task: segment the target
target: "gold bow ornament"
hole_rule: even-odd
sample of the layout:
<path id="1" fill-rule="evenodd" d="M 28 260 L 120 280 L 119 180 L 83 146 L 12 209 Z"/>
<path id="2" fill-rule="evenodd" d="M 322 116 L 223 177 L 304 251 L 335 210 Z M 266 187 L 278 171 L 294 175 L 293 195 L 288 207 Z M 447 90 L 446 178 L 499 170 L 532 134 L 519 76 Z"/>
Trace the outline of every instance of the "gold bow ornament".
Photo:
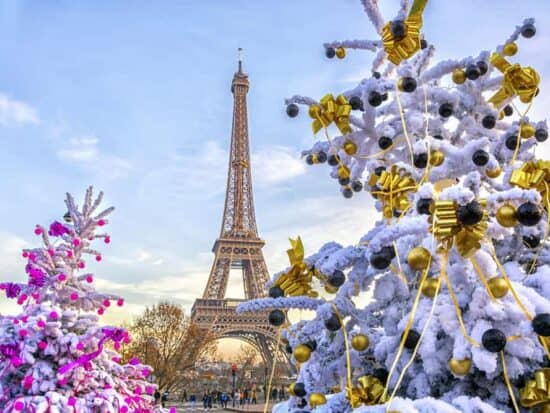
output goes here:
<path id="1" fill-rule="evenodd" d="M 488 215 L 487 211 L 483 211 L 483 216 L 480 222 L 474 225 L 464 225 L 458 220 L 457 211 L 458 207 L 455 201 L 447 200 L 439 200 L 434 203 L 431 221 L 435 220 L 433 227 L 433 233 L 438 240 L 449 247 L 454 243 L 461 256 L 465 257 L 469 257 L 481 247 L 481 241 L 485 235 L 488 225 Z M 481 206 L 486 207 L 486 200 L 477 200 Z"/>
<path id="2" fill-rule="evenodd" d="M 548 189 L 550 184 L 550 161 L 537 160 L 537 161 L 525 162 L 520 168 L 513 171 L 510 177 L 510 183 L 523 189 L 535 189 L 540 193 L 544 207 L 549 210 L 550 205 Z"/>
<path id="3" fill-rule="evenodd" d="M 292 296 L 307 295 L 311 297 L 317 297 L 318 293 L 312 289 L 311 282 L 315 271 L 306 264 L 304 260 L 304 249 L 302 241 L 299 236 L 296 240 L 290 239 L 291 247 L 287 252 L 291 266 L 290 270 L 280 276 L 274 285 L 280 287 L 286 295 Z"/>
<path id="4" fill-rule="evenodd" d="M 372 196 L 382 202 L 383 208 L 383 216 L 389 219 L 393 217 L 394 210 L 401 211 L 405 211 L 411 206 L 408 197 L 408 193 L 417 191 L 417 185 L 415 181 L 410 175 L 402 173 L 394 164 L 389 171 L 383 171 L 379 176 L 372 174 L 369 180 L 369 185 L 376 188 L 371 191 Z"/>
<path id="5" fill-rule="evenodd" d="M 408 59 L 421 49 L 421 42 L 420 31 L 422 27 L 422 14 L 427 3 L 427 0 L 415 0 L 412 6 L 408 16 L 404 21 L 405 27 L 405 36 L 396 38 L 391 30 L 392 22 L 386 23 L 382 29 L 382 39 L 384 48 L 387 54 L 388 59 L 397 66 L 403 60 Z"/>
<path id="6" fill-rule="evenodd" d="M 346 397 L 350 402 L 351 406 L 355 409 L 363 405 L 371 405 L 383 403 L 382 396 L 384 392 L 384 386 L 378 378 L 371 376 L 362 376 L 358 378 L 356 386 L 349 386 L 346 390 Z"/>
<path id="7" fill-rule="evenodd" d="M 314 104 L 309 107 L 309 116 L 313 119 L 312 126 L 313 133 L 316 133 L 324 127 L 328 127 L 333 121 L 343 136 L 344 135 L 352 132 L 349 122 L 349 116 L 352 109 L 346 98 L 342 95 L 338 95 L 335 100 L 332 94 L 327 94 L 321 99 L 319 104 Z"/>
<path id="8" fill-rule="evenodd" d="M 520 389 L 519 393 L 520 399 L 520 403 L 523 407 L 530 408 L 538 408 L 537 413 L 550 413 L 550 368 L 542 368 L 544 369 L 537 370 L 534 375 L 534 380 L 527 381 L 524 387 Z"/>
<path id="9" fill-rule="evenodd" d="M 532 67 L 523 67 L 518 64 L 510 64 L 500 53 L 494 52 L 490 58 L 490 62 L 504 75 L 500 89 L 488 100 L 496 107 L 499 107 L 507 100 L 517 95 L 522 103 L 530 103 L 538 92 L 538 86 L 540 82 L 540 76 Z"/>

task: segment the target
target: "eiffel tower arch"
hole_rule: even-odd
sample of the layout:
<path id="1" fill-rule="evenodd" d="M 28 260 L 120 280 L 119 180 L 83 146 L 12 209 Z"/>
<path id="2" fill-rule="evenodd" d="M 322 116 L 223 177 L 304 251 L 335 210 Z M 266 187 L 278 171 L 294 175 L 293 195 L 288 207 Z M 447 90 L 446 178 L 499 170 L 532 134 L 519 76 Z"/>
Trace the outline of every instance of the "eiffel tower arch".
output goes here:
<path id="1" fill-rule="evenodd" d="M 269 312 L 245 313 L 236 313 L 236 307 L 244 301 L 265 296 L 265 286 L 269 277 L 262 250 L 265 243 L 258 235 L 254 208 L 248 130 L 247 102 L 246 98 L 249 87 L 248 75 L 242 71 L 242 61 L 239 55 L 238 69 L 233 78 L 231 88 L 234 100 L 232 130 L 225 203 L 220 234 L 212 249 L 215 255 L 208 281 L 202 297 L 196 300 L 192 308 L 191 317 L 193 323 L 203 329 L 211 339 L 234 338 L 244 341 L 257 349 L 267 366 L 271 366 L 274 359 L 288 363 L 288 358 L 282 349 L 276 346 L 277 330 L 267 322 Z M 225 297 L 231 269 L 241 269 L 245 299 L 233 299 Z"/>

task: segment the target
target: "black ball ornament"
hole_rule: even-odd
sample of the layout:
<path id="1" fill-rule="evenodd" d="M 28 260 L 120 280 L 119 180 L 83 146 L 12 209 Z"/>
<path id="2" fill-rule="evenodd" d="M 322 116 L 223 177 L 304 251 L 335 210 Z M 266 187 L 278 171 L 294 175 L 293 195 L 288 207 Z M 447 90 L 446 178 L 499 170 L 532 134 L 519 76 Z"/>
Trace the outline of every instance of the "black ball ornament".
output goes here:
<path id="1" fill-rule="evenodd" d="M 314 158 L 312 154 L 310 154 L 306 156 L 305 160 L 308 165 L 312 165 L 316 162 L 314 162 Z"/>
<path id="2" fill-rule="evenodd" d="M 444 104 L 440 105 L 438 112 L 439 112 L 439 115 L 445 118 L 446 118 L 450 117 L 453 113 L 453 105 L 450 103 L 442 103 Z"/>
<path id="3" fill-rule="evenodd" d="M 328 164 L 331 166 L 337 166 L 339 163 L 339 158 L 337 155 L 333 154 L 331 154 L 328 158 Z"/>
<path id="4" fill-rule="evenodd" d="M 382 96 L 379 92 L 375 91 L 371 91 L 369 94 L 368 98 L 368 102 L 371 106 L 376 107 L 380 105 L 381 105 L 382 101 L 383 101 Z"/>
<path id="5" fill-rule="evenodd" d="M 353 110 L 359 110 L 363 107 L 363 103 L 360 97 L 358 96 L 352 96 L 349 100 L 348 102 Z"/>
<path id="6" fill-rule="evenodd" d="M 310 340 L 304 343 L 311 351 L 315 351 L 317 348 L 317 342 L 314 340 Z"/>
<path id="7" fill-rule="evenodd" d="M 386 167 L 382 166 L 378 166 L 380 167 L 376 167 L 374 171 L 375 175 L 380 176 L 386 169 Z"/>
<path id="8" fill-rule="evenodd" d="M 483 210 L 481 205 L 477 201 L 473 201 L 467 204 L 459 206 L 457 210 L 457 217 L 460 222 L 464 225 L 474 225 L 480 222 L 483 216 Z"/>
<path id="9" fill-rule="evenodd" d="M 351 188 L 347 187 L 343 189 L 342 194 L 346 199 L 348 199 L 352 198 L 353 194 L 353 192 Z"/>
<path id="10" fill-rule="evenodd" d="M 305 398 L 301 398 L 297 405 L 299 408 L 303 408 L 307 406 L 307 402 Z M 305 410 L 301 410 L 295 413 L 309 413 L 311 412 L 303 411 Z"/>
<path id="11" fill-rule="evenodd" d="M 517 135 L 510 135 L 506 138 L 505 145 L 509 150 L 515 150 L 517 145 L 518 145 L 518 139 Z"/>
<path id="12" fill-rule="evenodd" d="M 542 217 L 542 210 L 537 204 L 530 202 L 526 202 L 522 204 L 517 208 L 517 218 L 519 222 L 523 225 L 528 226 L 534 226 L 539 222 Z"/>
<path id="13" fill-rule="evenodd" d="M 379 138 L 378 143 L 379 147 L 383 150 L 388 149 L 393 144 L 393 140 L 389 137 L 385 136 L 383 136 Z"/>
<path id="14" fill-rule="evenodd" d="M 298 397 L 304 397 L 306 394 L 305 386 L 304 383 L 300 382 L 298 382 L 294 384 L 294 394 Z"/>
<path id="15" fill-rule="evenodd" d="M 540 335 L 538 336 L 549 337 L 550 335 L 550 313 L 542 313 L 535 316 L 532 321 L 532 327 L 536 334 Z"/>
<path id="16" fill-rule="evenodd" d="M 410 93 L 416 90 L 417 86 L 417 82 L 415 78 L 411 77 L 404 77 L 400 79 L 398 84 L 401 90 L 404 92 Z"/>
<path id="17" fill-rule="evenodd" d="M 381 77 L 381 73 L 377 71 L 373 71 L 373 73 L 372 74 L 375 79 L 380 79 Z"/>
<path id="18" fill-rule="evenodd" d="M 536 33 L 536 29 L 534 25 L 535 24 L 529 23 L 522 26 L 521 31 L 522 36 L 526 38 L 530 38 L 534 36 Z"/>
<path id="19" fill-rule="evenodd" d="M 546 141 L 548 137 L 548 133 L 547 129 L 542 128 L 538 128 L 535 132 L 535 137 L 538 142 L 542 142 Z"/>
<path id="20" fill-rule="evenodd" d="M 271 311 L 268 318 L 270 323 L 274 326 L 278 326 L 282 325 L 285 321 L 285 315 L 281 310 L 277 309 Z"/>
<path id="21" fill-rule="evenodd" d="M 353 180 L 351 184 L 352 190 L 355 192 L 361 192 L 363 189 L 363 184 L 358 180 Z"/>
<path id="22" fill-rule="evenodd" d="M 344 284 L 345 280 L 345 274 L 340 270 L 336 270 L 332 275 L 328 277 L 328 281 L 330 285 L 337 288 Z"/>
<path id="23" fill-rule="evenodd" d="M 496 118 L 492 115 L 485 115 L 487 116 L 483 117 L 482 122 L 483 127 L 488 129 L 492 129 L 495 127 L 496 123 Z"/>
<path id="24" fill-rule="evenodd" d="M 350 181 L 350 178 L 348 177 L 341 177 L 339 178 L 338 179 L 339 183 L 341 186 L 345 186 L 349 185 Z"/>
<path id="25" fill-rule="evenodd" d="M 506 337 L 503 332 L 497 329 L 489 329 L 483 333 L 482 340 L 483 347 L 490 352 L 497 353 L 503 350 L 506 344 Z"/>
<path id="26" fill-rule="evenodd" d="M 327 156 L 326 152 L 322 151 L 321 151 L 317 153 L 317 159 L 319 163 L 323 163 L 327 161 Z"/>
<path id="27" fill-rule="evenodd" d="M 390 30 L 393 36 L 394 40 L 398 41 L 403 39 L 406 35 L 407 31 L 407 27 L 404 21 L 402 20 L 395 20 L 391 22 L 390 26 Z"/>
<path id="28" fill-rule="evenodd" d="M 417 153 L 419 154 L 414 154 L 413 159 L 414 166 L 417 168 L 425 168 L 427 165 L 428 160 L 428 156 L 427 153 Z"/>
<path id="29" fill-rule="evenodd" d="M 299 107 L 297 104 L 293 103 L 287 105 L 286 110 L 287 115 L 292 118 L 296 117 L 299 113 Z"/>
<path id="30" fill-rule="evenodd" d="M 410 329 L 408 333 L 405 340 L 404 345 L 404 347 L 410 350 L 414 350 L 416 347 L 420 338 L 420 334 L 414 330 Z"/>
<path id="31" fill-rule="evenodd" d="M 540 244 L 540 238 L 534 235 L 529 235 L 527 236 L 523 236 L 523 242 L 527 247 L 532 249 L 538 247 Z"/>
<path id="32" fill-rule="evenodd" d="M 433 139 L 442 140 L 444 139 L 442 135 L 433 135 L 432 137 Z"/>
<path id="33" fill-rule="evenodd" d="M 385 368 L 377 368 L 373 371 L 372 375 L 378 379 L 379 380 L 380 380 L 383 385 L 387 382 L 388 377 L 389 373 Z"/>
<path id="34" fill-rule="evenodd" d="M 421 49 L 423 49 L 427 48 L 428 44 L 426 40 L 425 39 L 421 39 L 420 46 L 421 44 Z"/>
<path id="35" fill-rule="evenodd" d="M 330 317 L 324 321 L 324 324 L 327 329 L 331 331 L 336 331 L 340 329 L 341 328 L 341 324 L 339 319 L 336 314 L 333 313 Z"/>
<path id="36" fill-rule="evenodd" d="M 487 164 L 489 160 L 489 154 L 485 151 L 481 149 L 478 150 L 473 153 L 472 158 L 473 163 L 477 166 L 483 166 Z"/>
<path id="37" fill-rule="evenodd" d="M 276 298 L 283 297 L 284 295 L 284 290 L 278 286 L 274 286 L 269 289 L 269 296 L 272 298 Z"/>
<path id="38" fill-rule="evenodd" d="M 510 105 L 506 105 L 503 110 L 505 116 L 511 116 L 513 113 L 513 107 Z"/>
<path id="39" fill-rule="evenodd" d="M 384 269 L 388 267 L 395 256 L 395 252 L 393 247 L 385 246 L 379 251 L 374 253 L 370 256 L 369 261 L 372 266 L 377 269 Z"/>
<path id="40" fill-rule="evenodd" d="M 431 214 L 430 209 L 431 204 L 432 206 L 433 200 L 429 198 L 422 198 L 417 201 L 416 208 L 418 213 L 421 214 L 425 215 L 429 215 Z"/>
<path id="41" fill-rule="evenodd" d="M 476 64 L 480 72 L 481 77 L 482 76 L 486 74 L 488 70 L 488 66 L 486 62 L 484 61 L 478 61 Z"/>
<path id="42" fill-rule="evenodd" d="M 479 69 L 477 65 L 473 64 L 469 64 L 466 68 L 465 73 L 466 73 L 466 77 L 470 80 L 474 80 L 478 79 L 481 74 Z"/>
<path id="43" fill-rule="evenodd" d="M 326 57 L 331 59 L 335 57 L 336 53 L 336 50 L 332 47 L 328 47 L 327 49 L 326 47 L 325 53 Z"/>
<path id="44" fill-rule="evenodd" d="M 286 352 L 290 354 L 292 354 L 293 353 L 293 349 L 291 345 L 290 344 L 286 344 L 285 349 Z"/>

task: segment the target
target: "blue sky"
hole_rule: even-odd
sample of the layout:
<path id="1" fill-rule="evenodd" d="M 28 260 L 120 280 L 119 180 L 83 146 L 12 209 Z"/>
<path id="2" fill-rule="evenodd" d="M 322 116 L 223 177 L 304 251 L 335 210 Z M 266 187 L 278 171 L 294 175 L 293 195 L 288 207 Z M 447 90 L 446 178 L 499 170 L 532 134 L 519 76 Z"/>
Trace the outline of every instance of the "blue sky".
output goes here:
<path id="1" fill-rule="evenodd" d="M 284 113 L 283 99 L 296 93 L 317 97 L 349 88 L 368 73 L 372 56 L 367 52 L 350 52 L 345 60 L 328 61 L 323 54 L 323 41 L 376 37 L 358 0 L 246 1 L 9 1 L 0 1 L 0 194 L 0 279 L 22 279 L 23 269 L 20 248 L 37 244 L 32 232 L 35 223 L 45 223 L 64 215 L 63 195 L 68 190 L 80 198 L 89 183 L 106 192 L 106 204 L 117 206 L 109 230 L 113 241 L 109 249 L 100 244 L 105 256 L 101 264 L 96 266 L 99 287 L 128 297 L 128 309 L 107 316 L 117 321 L 161 299 L 170 299 L 188 307 L 205 286 L 212 259 L 210 250 L 219 230 L 223 206 L 232 109 L 231 79 L 236 67 L 236 48 L 244 47 L 244 69 L 250 74 L 249 119 L 257 219 L 261 236 L 266 240 L 265 255 L 271 273 L 286 266 L 287 237 L 300 234 L 311 253 L 329 239 L 352 244 L 372 225 L 372 204 L 367 193 L 344 201 L 325 167 L 305 167 L 298 153 L 313 141 L 306 115 L 289 120 Z M 537 17 L 537 37 L 521 41 L 518 60 L 537 68 L 544 81 L 533 113 L 541 118 L 549 107 L 550 49 L 550 8 L 545 2 L 532 0 L 431 1 L 425 13 L 425 36 L 438 48 L 436 59 L 467 56 L 501 43 L 524 17 Z M 384 0 L 382 8 L 386 18 L 391 18 L 399 2 Z M 229 292 L 237 296 L 235 282 Z"/>

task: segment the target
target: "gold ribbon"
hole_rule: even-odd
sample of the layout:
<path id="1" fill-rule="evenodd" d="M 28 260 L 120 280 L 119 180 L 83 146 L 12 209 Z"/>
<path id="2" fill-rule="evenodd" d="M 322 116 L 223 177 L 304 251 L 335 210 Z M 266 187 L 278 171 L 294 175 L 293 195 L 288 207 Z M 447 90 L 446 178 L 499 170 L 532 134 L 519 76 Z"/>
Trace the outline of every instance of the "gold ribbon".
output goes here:
<path id="1" fill-rule="evenodd" d="M 342 135 L 352 132 L 349 122 L 349 116 L 352 109 L 347 100 L 343 95 L 338 95 L 335 100 L 332 94 L 326 94 L 320 101 L 319 105 L 311 105 L 309 109 L 309 116 L 313 119 L 312 126 L 313 132 L 316 133 L 323 128 L 327 128 L 333 121 Z"/>
<path id="2" fill-rule="evenodd" d="M 357 385 L 347 387 L 346 392 L 346 397 L 350 402 L 351 406 L 355 409 L 363 405 L 371 405 L 383 403 L 382 396 L 384 392 L 384 386 L 378 378 L 371 376 L 362 376 L 357 379 Z"/>
<path id="3" fill-rule="evenodd" d="M 311 297 L 317 297 L 318 293 L 312 289 L 311 282 L 315 271 L 308 266 L 304 261 L 304 248 L 300 237 L 294 240 L 290 238 L 291 248 L 287 252 L 291 266 L 290 270 L 280 276 L 274 285 L 278 286 L 284 291 L 286 295 L 292 296 L 307 295 Z"/>
<path id="4" fill-rule="evenodd" d="M 519 392 L 520 400 L 520 404 L 524 407 L 529 408 L 546 406 L 550 407 L 550 368 L 544 368 L 539 370 L 535 371 L 534 380 L 529 380 Z"/>
<path id="5" fill-rule="evenodd" d="M 494 52 L 490 58 L 490 62 L 504 75 L 502 81 L 501 88 L 488 100 L 496 107 L 500 107 L 504 101 L 517 95 L 522 103 L 530 103 L 538 91 L 538 87 L 540 80 L 539 74 L 532 67 L 523 67 L 518 64 L 510 64 L 501 54 Z"/>
<path id="6" fill-rule="evenodd" d="M 408 197 L 408 192 L 416 192 L 417 188 L 415 180 L 409 175 L 402 175 L 394 164 L 389 171 L 383 171 L 379 176 L 372 174 L 368 182 L 370 186 L 377 186 L 378 189 L 371 191 L 372 196 L 382 202 L 383 206 L 383 214 L 388 219 L 393 217 L 394 210 L 401 211 L 405 211 L 411 206 Z"/>
<path id="7" fill-rule="evenodd" d="M 454 201 L 444 200 L 439 200 L 434 203 L 434 210 L 432 219 L 436 219 L 435 220 L 432 230 L 436 238 L 441 242 L 450 241 L 454 243 L 459 253 L 464 257 L 469 257 L 481 247 L 481 241 L 485 235 L 488 225 L 488 213 L 484 211 L 482 220 L 478 224 L 472 225 L 464 225 L 459 222 L 457 215 L 457 205 Z M 486 200 L 477 200 L 482 206 L 486 207 Z"/>
<path id="8" fill-rule="evenodd" d="M 407 59 L 414 55 L 421 47 L 421 42 L 420 31 L 423 23 L 422 14 L 427 3 L 427 0 L 415 0 L 412 6 L 408 17 L 404 21 L 405 27 L 405 37 L 398 39 L 395 38 L 391 30 L 391 21 L 384 25 L 382 32 L 382 39 L 384 48 L 387 54 L 388 59 L 397 66 L 403 60 Z"/>
<path id="9" fill-rule="evenodd" d="M 510 177 L 510 183 L 523 189 L 535 189 L 540 193 L 544 207 L 548 210 L 550 205 L 549 205 L 547 193 L 547 188 L 550 183 L 550 161 L 537 160 L 537 161 L 525 162 L 520 168 L 513 171 Z"/>

